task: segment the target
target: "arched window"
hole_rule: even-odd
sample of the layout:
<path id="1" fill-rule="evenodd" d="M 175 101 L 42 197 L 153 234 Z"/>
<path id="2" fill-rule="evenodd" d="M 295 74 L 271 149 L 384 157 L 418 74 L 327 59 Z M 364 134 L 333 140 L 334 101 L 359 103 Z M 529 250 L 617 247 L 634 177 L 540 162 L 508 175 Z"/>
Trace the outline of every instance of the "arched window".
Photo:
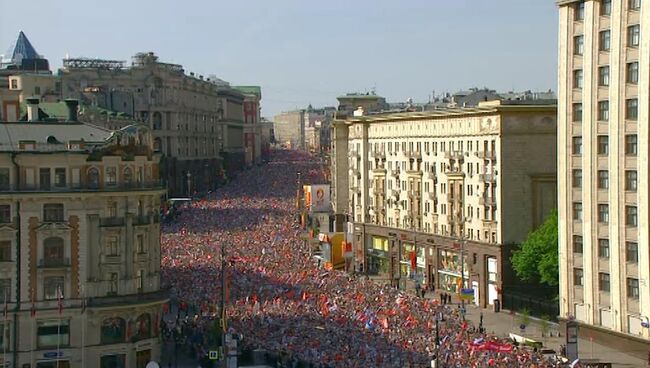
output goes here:
<path id="1" fill-rule="evenodd" d="M 134 338 L 137 340 L 149 338 L 151 337 L 151 316 L 147 313 L 143 313 L 136 319 L 135 323 Z"/>
<path id="2" fill-rule="evenodd" d="M 99 186 L 99 170 L 94 167 L 89 168 L 87 174 L 88 187 L 91 189 L 97 189 Z"/>
<path id="3" fill-rule="evenodd" d="M 64 240 L 59 237 L 51 237 L 44 240 L 43 266 L 59 266 L 64 265 Z"/>
<path id="4" fill-rule="evenodd" d="M 123 177 L 124 183 L 126 187 L 130 187 L 132 185 L 133 179 L 133 172 L 131 168 L 127 166 L 126 168 L 125 166 L 123 173 Z"/>
<path id="5" fill-rule="evenodd" d="M 162 128 L 162 114 L 159 112 L 154 112 L 152 118 L 153 118 L 152 125 L 153 125 L 152 129 L 157 130 L 163 129 Z"/>
<path id="6" fill-rule="evenodd" d="M 101 328 L 101 344 L 107 344 L 122 343 L 125 341 L 126 325 L 125 320 L 119 317 L 111 317 L 103 320 Z"/>

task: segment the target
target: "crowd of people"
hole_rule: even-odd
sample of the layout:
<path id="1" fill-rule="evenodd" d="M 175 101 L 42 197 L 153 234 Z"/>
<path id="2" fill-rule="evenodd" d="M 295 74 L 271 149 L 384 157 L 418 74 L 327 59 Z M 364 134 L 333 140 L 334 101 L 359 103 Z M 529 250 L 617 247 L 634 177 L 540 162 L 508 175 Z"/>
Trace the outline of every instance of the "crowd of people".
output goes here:
<path id="1" fill-rule="evenodd" d="M 319 367 L 430 367 L 432 358 L 437 357 L 437 367 L 556 367 L 532 350 L 513 346 L 509 341 L 492 336 L 466 322 L 456 306 L 442 303 L 438 300 L 413 296 L 386 285 L 340 271 L 321 268 L 310 256 L 310 252 L 301 236 L 303 230 L 296 216 L 297 177 L 304 183 L 323 183 L 323 173 L 318 163 L 305 153 L 283 150 L 274 152 L 270 163 L 241 173 L 238 178 L 205 198 L 190 203 L 174 221 L 164 225 L 161 243 L 163 282 L 170 287 L 173 300 L 199 316 L 216 312 L 221 299 L 221 254 L 225 253 L 226 297 L 228 327 L 243 336 L 240 348 L 250 349 L 259 348 Z M 196 317 L 191 324 L 198 330 L 214 328 L 214 322 Z"/>

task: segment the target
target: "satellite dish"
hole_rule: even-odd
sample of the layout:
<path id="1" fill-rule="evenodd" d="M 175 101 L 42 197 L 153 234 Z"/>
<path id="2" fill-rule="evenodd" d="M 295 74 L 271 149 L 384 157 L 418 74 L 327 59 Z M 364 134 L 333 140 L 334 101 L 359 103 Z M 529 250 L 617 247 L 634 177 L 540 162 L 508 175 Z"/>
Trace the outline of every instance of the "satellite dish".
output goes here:
<path id="1" fill-rule="evenodd" d="M 153 361 L 150 361 L 150 362 L 146 364 L 145 368 L 160 368 L 160 366 L 157 362 Z"/>

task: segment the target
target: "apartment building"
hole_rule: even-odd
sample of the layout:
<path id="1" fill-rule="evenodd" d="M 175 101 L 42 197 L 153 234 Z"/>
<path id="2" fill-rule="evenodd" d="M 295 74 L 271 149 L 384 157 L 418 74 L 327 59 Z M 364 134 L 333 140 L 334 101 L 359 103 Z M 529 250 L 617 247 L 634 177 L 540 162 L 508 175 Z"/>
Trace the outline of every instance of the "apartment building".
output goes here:
<path id="1" fill-rule="evenodd" d="M 187 195 L 195 191 L 205 191 L 215 186 L 223 167 L 227 172 L 241 169 L 245 163 L 243 94 L 230 87 L 228 83 L 214 77 L 207 78 L 193 73 L 186 74 L 181 65 L 160 62 L 155 53 L 136 53 L 130 67 L 126 67 L 123 61 L 91 59 L 66 59 L 59 73 L 61 81 L 61 93 L 63 97 L 79 99 L 85 104 L 93 105 L 113 111 L 125 113 L 148 125 L 165 158 L 162 164 L 163 178 L 167 180 L 170 193 L 178 195 Z"/>
<path id="2" fill-rule="evenodd" d="M 415 113 L 364 114 L 361 108 L 344 120 L 334 120 L 332 136 L 332 201 L 337 219 L 344 215 L 348 220 L 347 232 L 353 243 L 353 250 L 357 268 L 369 273 L 389 277 L 394 286 L 407 287 L 414 281 L 427 285 L 433 283 L 437 289 L 456 292 L 463 286 L 473 288 L 477 305 L 487 306 L 500 298 L 503 273 L 503 246 L 523 241 L 528 232 L 541 223 L 556 203 L 556 107 L 553 101 L 539 102 L 492 101 L 475 108 L 457 108 Z"/>
<path id="3" fill-rule="evenodd" d="M 160 258 L 158 209 L 164 190 L 159 179 L 159 153 L 153 151 L 153 139 L 148 127 L 131 125 L 115 132 L 76 121 L 77 101 L 67 101 L 71 112 L 66 122 L 38 122 L 38 100 L 27 99 L 28 121 L 0 123 L 0 297 L 6 298 L 8 314 L 0 328 L 4 333 L 0 343 L 5 362 L 12 367 L 92 367 L 119 366 L 143 367 L 151 360 L 159 360 L 160 344 L 158 324 L 167 295 L 160 288 Z"/>
<path id="4" fill-rule="evenodd" d="M 574 319 L 597 340 L 626 341 L 621 345 L 645 354 L 648 350 L 650 305 L 650 279 L 648 235 L 648 135 L 650 65 L 647 60 L 650 49 L 650 2 L 638 0 L 562 1 L 557 2 L 559 9 L 559 100 L 558 105 L 559 209 L 560 279 L 560 311 L 562 320 Z"/>

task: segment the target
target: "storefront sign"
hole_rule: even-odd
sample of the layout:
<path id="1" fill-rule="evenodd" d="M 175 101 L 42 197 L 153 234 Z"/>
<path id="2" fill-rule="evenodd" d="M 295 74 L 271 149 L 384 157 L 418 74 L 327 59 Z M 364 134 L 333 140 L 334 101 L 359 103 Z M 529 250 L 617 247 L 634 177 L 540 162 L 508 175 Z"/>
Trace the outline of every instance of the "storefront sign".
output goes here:
<path id="1" fill-rule="evenodd" d="M 51 352 L 47 352 L 43 353 L 43 357 L 46 358 L 50 359 L 59 357 L 59 358 L 64 356 L 63 352 L 61 351 L 53 351 Z"/>

